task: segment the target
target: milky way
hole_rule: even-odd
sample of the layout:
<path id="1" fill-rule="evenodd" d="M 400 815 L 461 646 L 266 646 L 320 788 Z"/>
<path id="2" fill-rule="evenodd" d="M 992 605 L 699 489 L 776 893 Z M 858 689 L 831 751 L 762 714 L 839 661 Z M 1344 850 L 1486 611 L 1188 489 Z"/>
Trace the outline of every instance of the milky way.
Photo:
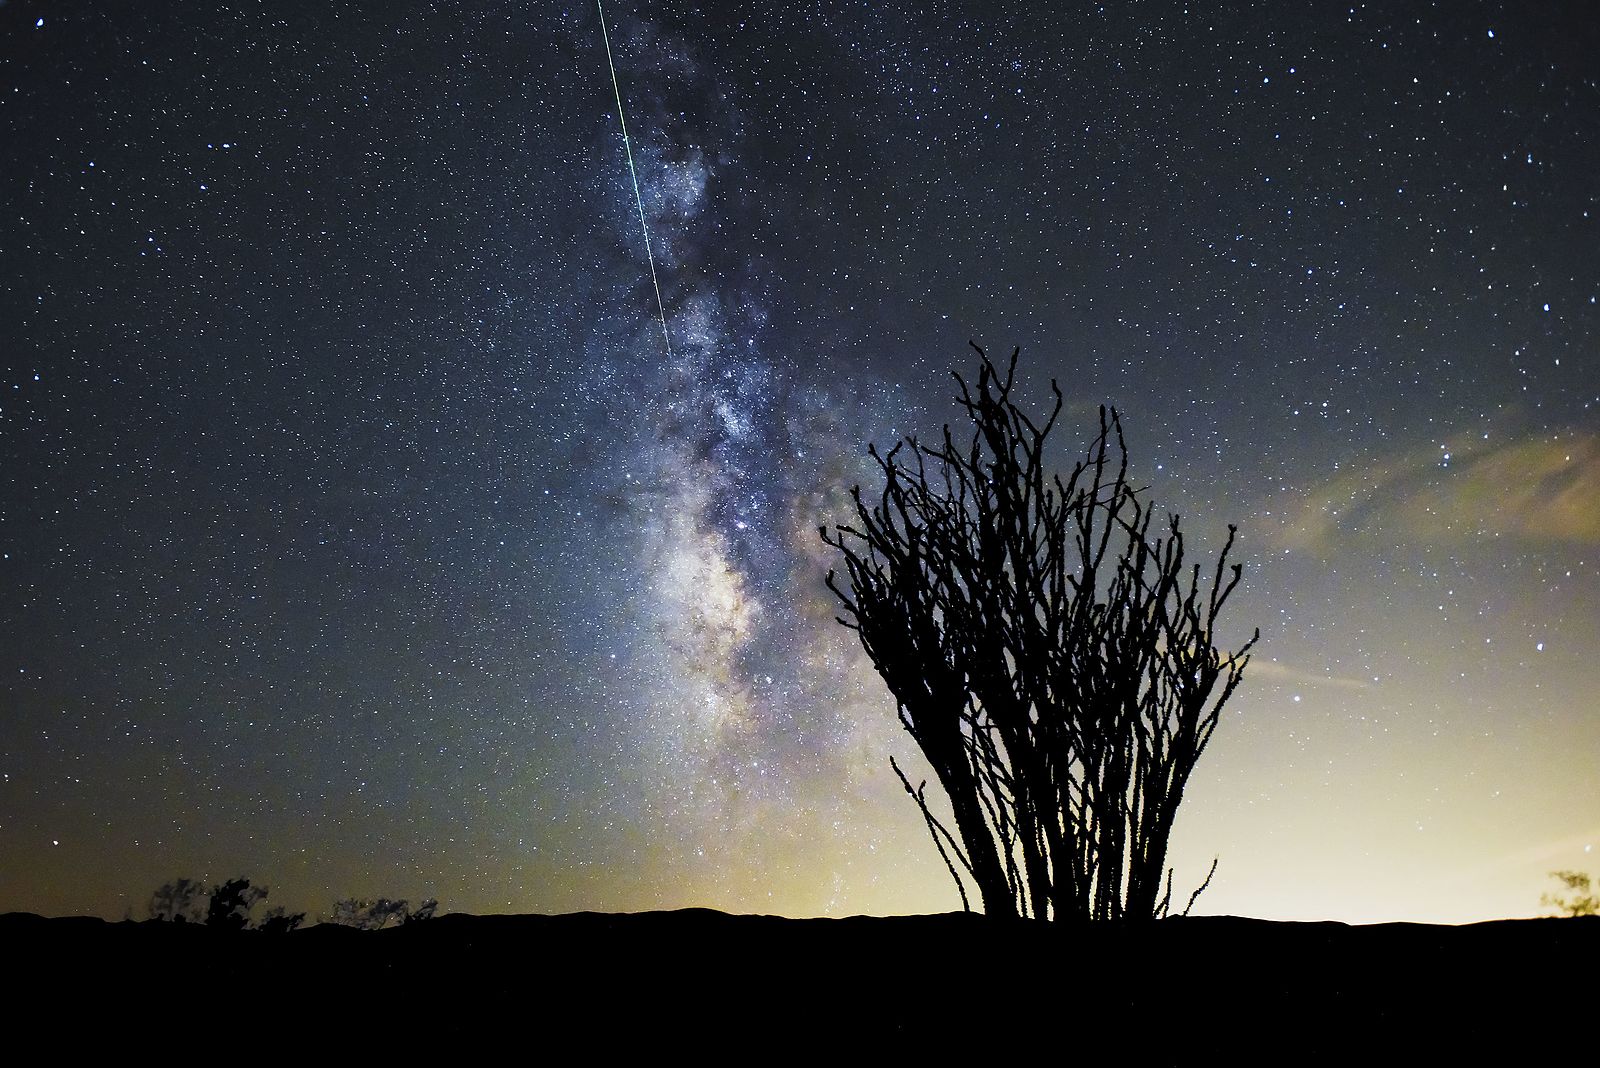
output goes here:
<path id="1" fill-rule="evenodd" d="M 471 912 L 713 907 L 798 914 L 946 910 L 960 903 L 887 759 L 915 760 L 884 689 L 834 616 L 818 525 L 844 516 L 851 484 L 872 481 L 866 449 L 953 417 L 951 369 L 971 369 L 970 339 L 1021 359 L 1032 402 L 1057 378 L 1068 399 L 1057 456 L 1069 460 L 1102 402 L 1121 408 L 1138 479 L 1206 545 L 1238 522 L 1245 575 L 1230 622 L 1263 642 L 1189 790 L 1172 854 L 1180 885 L 1222 861 L 1199 909 L 1295 918 L 1454 920 L 1535 913 L 1550 869 L 1590 867 L 1599 835 L 1600 435 L 1600 96 L 1596 18 L 1580 5 L 1404 4 L 1316 10 L 1273 5 L 622 5 L 606 8 L 640 189 L 635 203 L 600 26 L 591 6 L 289 4 L 203 11 L 0 3 L 0 888 L 0 908 L 123 915 L 169 878 L 251 876 L 313 914 L 348 894 L 428 897 Z M 664 348 L 640 208 L 672 345 Z"/>
<path id="2" fill-rule="evenodd" d="M 688 41 L 638 16 L 619 28 L 628 103 L 641 102 L 633 121 L 645 221 L 659 264 L 670 349 L 660 346 L 646 320 L 648 293 L 630 294 L 598 345 L 623 352 L 638 370 L 635 387 L 607 391 L 621 445 L 609 488 L 625 505 L 607 535 L 636 545 L 636 565 L 612 575 L 629 610 L 619 618 L 620 678 L 631 691 L 629 730 L 637 739 L 642 802 L 660 823 L 650 843 L 660 854 L 686 853 L 713 879 L 751 870 L 785 885 L 833 886 L 837 876 L 817 877 L 812 842 L 830 840 L 842 825 L 862 822 L 848 802 L 862 791 L 860 748 L 886 736 L 883 702 L 862 685 L 859 657 L 831 621 L 817 532 L 831 488 L 859 468 L 860 447 L 838 432 L 845 409 L 859 421 L 863 402 L 773 349 L 766 279 L 737 236 L 755 207 L 729 197 L 727 173 L 739 167 L 745 120 Z M 641 278 L 642 240 L 595 265 L 619 278 Z M 612 180 L 602 190 L 614 202 L 620 191 Z"/>

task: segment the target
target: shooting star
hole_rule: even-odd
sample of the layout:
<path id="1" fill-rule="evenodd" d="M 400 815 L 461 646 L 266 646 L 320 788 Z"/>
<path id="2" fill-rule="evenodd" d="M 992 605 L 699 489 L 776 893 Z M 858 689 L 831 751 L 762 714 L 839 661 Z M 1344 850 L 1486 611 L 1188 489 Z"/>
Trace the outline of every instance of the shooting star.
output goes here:
<path id="1" fill-rule="evenodd" d="M 622 137 L 642 229 L 652 285 L 655 293 L 666 354 L 670 361 L 672 353 L 665 309 L 653 256 L 637 173 L 631 150 L 631 143 L 628 135 L 618 77 L 611 50 L 602 0 L 596 0 L 608 64 L 615 94 Z"/>

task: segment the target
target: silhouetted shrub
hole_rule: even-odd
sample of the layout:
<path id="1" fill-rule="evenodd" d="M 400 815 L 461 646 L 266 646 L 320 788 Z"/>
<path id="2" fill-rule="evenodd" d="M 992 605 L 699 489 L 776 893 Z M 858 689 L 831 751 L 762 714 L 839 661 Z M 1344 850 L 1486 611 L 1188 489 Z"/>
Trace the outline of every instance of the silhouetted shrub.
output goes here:
<path id="1" fill-rule="evenodd" d="M 300 927 L 305 919 L 306 913 L 288 913 L 283 907 L 279 906 L 268 911 L 254 928 L 266 934 L 286 934 Z"/>
<path id="2" fill-rule="evenodd" d="M 240 877 L 211 887 L 199 880 L 180 878 L 162 886 L 153 894 L 148 908 L 149 918 L 158 921 L 180 923 L 202 923 L 213 928 L 236 931 L 250 929 L 271 933 L 288 933 L 304 923 L 305 913 L 288 913 L 281 906 L 270 910 L 257 922 L 252 922 L 253 907 L 268 896 L 267 888 L 252 886 L 250 880 Z"/>
<path id="3" fill-rule="evenodd" d="M 210 891 L 203 882 L 186 878 L 178 878 L 157 889 L 152 896 L 148 908 L 148 916 L 151 920 L 180 923 L 199 923 L 205 918 Z"/>
<path id="4" fill-rule="evenodd" d="M 948 426 L 932 447 L 910 436 L 884 454 L 870 447 L 884 486 L 865 499 L 856 486 L 852 521 L 820 533 L 842 555 L 847 584 L 827 575 L 845 616 L 896 700 L 902 724 L 922 750 L 950 801 L 956 831 L 947 830 L 893 760 L 891 765 L 917 804 L 967 906 L 963 874 L 973 880 L 989 915 L 1092 920 L 1157 918 L 1171 909 L 1172 871 L 1164 867 L 1171 831 L 1186 784 L 1244 670 L 1255 636 L 1233 653 L 1219 647 L 1218 616 L 1242 576 L 1239 565 L 1229 563 L 1234 527 L 1210 570 L 1189 562 L 1177 515 L 1157 522 L 1155 508 L 1128 479 L 1129 466 L 1119 416 L 1104 408 L 1086 458 L 1058 475 L 1045 451 L 1063 404 L 1059 387 L 1047 418 L 1037 423 L 1012 400 L 1017 355 L 1001 370 L 981 351 L 976 387 L 955 375 L 972 434 L 958 441 Z"/>
<path id="5" fill-rule="evenodd" d="M 346 898 L 335 903 L 333 915 L 324 921 L 365 930 L 378 930 L 390 926 L 398 926 L 430 919 L 436 914 L 438 906 L 437 899 L 426 899 L 413 910 L 405 899 L 380 898 L 373 900 Z"/>
<path id="6" fill-rule="evenodd" d="M 253 887 L 248 879 L 241 877 L 220 884 L 211 891 L 206 918 L 206 925 L 227 930 L 244 930 L 250 924 L 250 911 L 256 903 L 268 896 L 265 888 Z"/>
<path id="7" fill-rule="evenodd" d="M 1541 897 L 1541 905 L 1558 908 L 1563 914 L 1570 917 L 1600 915 L 1600 896 L 1594 892 L 1590 875 L 1581 872 L 1564 870 L 1551 873 L 1551 877 L 1560 881 L 1569 893 L 1565 894 L 1547 893 Z"/>

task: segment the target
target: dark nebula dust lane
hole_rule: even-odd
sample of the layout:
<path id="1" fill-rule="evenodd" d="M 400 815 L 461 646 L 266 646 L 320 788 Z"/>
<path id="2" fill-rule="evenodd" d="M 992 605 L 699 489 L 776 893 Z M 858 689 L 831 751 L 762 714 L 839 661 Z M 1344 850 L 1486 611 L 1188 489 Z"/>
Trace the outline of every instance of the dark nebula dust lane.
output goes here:
<path id="1" fill-rule="evenodd" d="M 347 895 L 434 896 L 458 911 L 638 910 L 696 905 L 794 915 L 943 911 L 960 903 L 887 759 L 915 760 L 884 687 L 834 618 L 818 524 L 844 517 L 849 486 L 872 477 L 865 449 L 953 418 L 951 371 L 1019 345 L 1029 395 L 1042 405 L 1054 376 L 1067 397 L 1060 458 L 1070 461 L 1101 402 L 1121 408 L 1138 474 L 1204 543 L 1239 523 L 1246 576 L 1232 618 L 1263 643 L 1190 789 L 1174 848 L 1179 883 L 1222 861 L 1199 910 L 1284 918 L 1464 920 L 1535 913 L 1550 869 L 1589 867 L 1600 832 L 1600 667 L 1600 223 L 1600 22 L 1583 5 L 1411 4 L 1320 11 L 1240 4 L 846 6 L 608 4 L 610 60 L 594 6 L 297 4 L 201 11 L 13 1 L 0 6 L 0 849 L 0 909 L 121 915 L 174 875 L 258 878 L 280 903 L 316 911 Z"/>

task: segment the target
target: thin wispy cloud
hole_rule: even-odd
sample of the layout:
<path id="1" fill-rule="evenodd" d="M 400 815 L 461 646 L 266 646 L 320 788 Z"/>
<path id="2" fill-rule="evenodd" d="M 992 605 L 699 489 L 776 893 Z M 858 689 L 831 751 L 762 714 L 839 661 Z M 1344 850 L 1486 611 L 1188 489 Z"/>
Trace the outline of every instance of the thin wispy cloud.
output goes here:
<path id="1" fill-rule="evenodd" d="M 1600 435 L 1587 432 L 1523 437 L 1461 451 L 1420 449 L 1353 469 L 1279 504 L 1275 510 L 1287 519 L 1275 536 L 1280 547 L 1325 555 L 1357 543 L 1459 543 L 1501 538 L 1534 543 L 1600 544 Z"/>
<path id="2" fill-rule="evenodd" d="M 1322 686 L 1348 690 L 1358 690 L 1370 688 L 1373 684 L 1371 680 L 1311 670 L 1287 664 L 1275 659 L 1253 658 L 1247 668 L 1248 676 L 1252 682 L 1263 680 L 1297 686 Z"/>

